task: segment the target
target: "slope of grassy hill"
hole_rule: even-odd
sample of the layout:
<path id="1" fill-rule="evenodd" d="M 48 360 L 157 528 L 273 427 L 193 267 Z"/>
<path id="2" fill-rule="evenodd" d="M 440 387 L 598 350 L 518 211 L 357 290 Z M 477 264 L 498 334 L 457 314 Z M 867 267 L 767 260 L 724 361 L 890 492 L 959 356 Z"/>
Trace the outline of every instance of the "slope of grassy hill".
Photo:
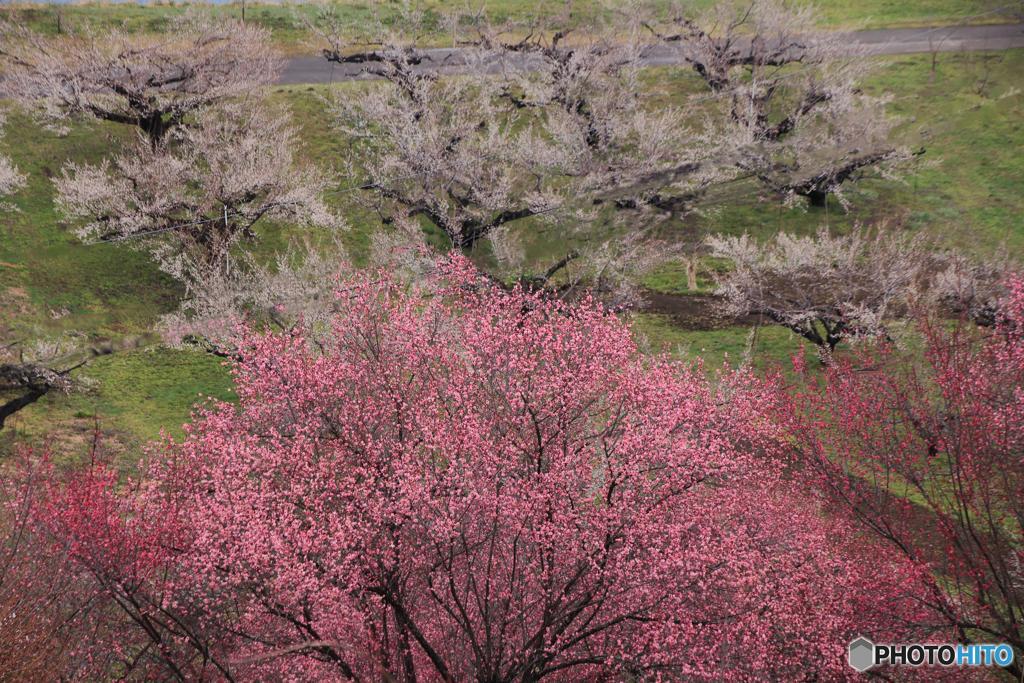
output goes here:
<path id="1" fill-rule="evenodd" d="M 863 0 L 859 2 L 836 0 L 819 0 L 816 4 L 820 11 L 823 25 L 832 28 L 863 28 L 937 26 L 964 23 L 987 23 L 1019 20 L 1012 11 L 1020 7 L 995 0 Z M 215 14 L 241 17 L 244 9 L 245 19 L 273 30 L 276 42 L 288 53 L 315 52 L 318 46 L 311 44 L 306 22 L 328 7 L 342 21 L 354 27 L 367 27 L 378 21 L 388 24 L 399 16 L 403 3 L 392 0 L 385 2 L 345 0 L 328 0 L 327 2 L 266 4 L 234 2 L 216 4 L 208 9 Z M 91 2 L 51 5 L 27 3 L 5 3 L 0 12 L 17 12 L 37 30 L 54 33 L 75 25 L 87 25 L 99 28 L 122 26 L 131 31 L 160 33 L 166 31 L 171 20 L 199 3 L 175 2 L 157 2 L 141 5 L 129 2 Z M 424 25 L 434 33 L 428 40 L 444 41 L 443 17 L 454 10 L 484 8 L 494 21 L 507 19 L 527 21 L 539 16 L 560 14 L 564 8 L 563 2 L 538 3 L 532 0 L 483 0 L 467 3 L 444 0 L 423 0 L 413 5 L 423 11 Z M 574 0 L 571 22 L 583 26 L 608 10 L 608 4 L 599 0 Z M 697 0 L 689 4 L 698 9 L 710 4 L 710 0 Z M 668 6 L 667 0 L 655 0 L 655 5 Z"/>
<path id="2" fill-rule="evenodd" d="M 735 187 L 701 214 L 673 225 L 665 237 L 694 243 L 711 231 L 750 232 L 764 237 L 778 230 L 811 231 L 826 220 L 835 229 L 884 220 L 897 227 L 925 231 L 950 244 L 987 254 L 1001 248 L 1024 254 L 1024 161 L 1018 152 L 1024 145 L 1024 99 L 1020 92 L 1024 51 L 941 55 L 933 73 L 928 55 L 884 59 L 867 88 L 893 94 L 892 111 L 905 118 L 900 133 L 908 144 L 926 146 L 926 165 L 900 183 L 867 178 L 850 196 L 854 207 L 847 215 L 834 203 L 826 210 L 780 210 L 776 202 L 759 198 L 752 188 Z M 111 125 L 92 123 L 75 126 L 66 138 L 44 130 L 23 113 L 13 111 L 1 147 L 30 178 L 29 186 L 10 198 L 19 211 L 0 215 L 0 343 L 72 332 L 92 341 L 146 334 L 158 317 L 174 308 L 182 291 L 141 253 L 119 245 L 83 246 L 54 209 L 51 179 L 67 160 L 97 161 L 128 133 Z M 4 434 L 80 439 L 97 421 L 113 442 L 133 445 L 158 435 L 163 426 L 175 432 L 200 394 L 230 398 L 230 376 L 217 358 L 153 346 L 100 358 L 78 373 L 93 387 L 75 396 L 52 395 L 18 414 Z M 727 354 L 737 360 L 746 349 L 750 330 L 744 327 L 707 330 L 680 329 L 670 317 L 643 314 L 637 325 L 652 347 L 708 357 L 711 367 Z M 303 129 L 303 154 L 327 166 L 340 169 L 347 146 L 328 125 L 321 98 L 323 87 L 292 86 L 275 89 L 274 97 L 287 101 Z M 377 223 L 353 205 L 349 194 L 334 198 L 352 226 L 344 239 L 359 260 Z M 783 360 L 797 342 L 784 330 L 761 328 L 753 339 L 753 358 L 761 363 Z M 537 264 L 549 263 L 559 251 L 559 226 L 542 228 L 524 221 L 530 257 Z M 670 265 L 647 278 L 647 287 L 674 294 L 686 291 L 681 270 Z M 264 230 L 263 252 L 269 253 L 284 244 L 288 233 L 272 225 Z M 665 87 L 671 78 L 686 83 L 690 76 L 677 70 L 649 73 L 652 87 Z M 338 185 L 352 185 L 353 179 L 341 178 Z M 337 88 L 367 87 L 344 83 Z"/>

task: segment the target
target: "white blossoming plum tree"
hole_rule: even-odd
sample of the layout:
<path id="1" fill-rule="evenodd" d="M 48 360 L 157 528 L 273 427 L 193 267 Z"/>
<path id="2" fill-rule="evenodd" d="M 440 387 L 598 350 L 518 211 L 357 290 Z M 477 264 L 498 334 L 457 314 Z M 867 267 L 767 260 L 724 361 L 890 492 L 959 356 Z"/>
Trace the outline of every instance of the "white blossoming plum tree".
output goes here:
<path id="1" fill-rule="evenodd" d="M 155 37 L 120 30 L 102 31 L 69 28 L 60 36 L 44 36 L 14 21 L 0 21 L 0 61 L 5 73 L 0 88 L 1 95 L 34 105 L 45 120 L 63 127 L 71 117 L 86 116 L 137 127 L 155 147 L 190 115 L 273 82 L 283 65 L 269 43 L 269 31 L 250 24 L 191 12 L 177 21 L 172 31 Z"/>

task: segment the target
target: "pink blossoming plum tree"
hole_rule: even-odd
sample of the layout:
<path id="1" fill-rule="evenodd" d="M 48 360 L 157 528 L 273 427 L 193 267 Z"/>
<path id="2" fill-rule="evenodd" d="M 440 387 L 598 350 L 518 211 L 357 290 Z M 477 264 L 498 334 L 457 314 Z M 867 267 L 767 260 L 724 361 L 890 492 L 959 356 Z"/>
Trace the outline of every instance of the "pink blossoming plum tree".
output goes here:
<path id="1" fill-rule="evenodd" d="M 812 499 L 796 495 L 780 474 L 780 429 L 763 419 L 762 405 L 775 400 L 772 387 L 740 373 L 713 388 L 699 370 L 639 355 L 627 328 L 593 302 L 567 306 L 530 293 L 494 291 L 460 256 L 451 258 L 429 296 L 404 290 L 386 278 L 353 283 L 340 291 L 333 341 L 315 353 L 301 334 L 242 335 L 235 370 L 238 404 L 212 404 L 200 411 L 183 440 L 158 451 L 144 482 L 118 489 L 110 472 L 98 467 L 50 491 L 41 524 L 74 559 L 82 580 L 123 622 L 103 632 L 123 636 L 82 646 L 82 661 L 115 662 L 134 677 L 320 680 L 548 680 L 680 678 L 707 680 L 845 675 L 844 644 L 856 632 L 897 638 L 899 623 L 927 617 L 913 605 L 921 580 L 912 561 L 872 549 L 870 564 L 847 542 L 849 528 L 823 517 Z"/>
<path id="2" fill-rule="evenodd" d="M 77 596 L 71 584 L 75 573 L 68 570 L 68 559 L 65 553 L 50 552 L 50 547 L 33 533 L 37 506 L 44 497 L 39 475 L 43 468 L 34 467 L 26 460 L 19 460 L 23 467 L 5 469 L 0 480 L 0 680 L 52 680 L 60 677 L 68 665 L 68 641 L 81 637 L 79 620 L 65 620 L 64 607 L 77 607 Z"/>
<path id="3" fill-rule="evenodd" d="M 928 360 L 920 369 L 903 361 L 895 350 L 886 349 L 859 362 L 842 362 L 832 368 L 821 391 L 809 391 L 794 399 L 801 470 L 864 530 L 913 562 L 929 564 L 936 572 L 925 603 L 959 642 L 1006 642 L 1019 653 L 1024 650 L 1021 616 L 1024 605 L 1024 540 L 1021 522 L 1024 517 L 1024 472 L 1021 455 L 1024 445 L 1024 279 L 1011 278 L 994 329 L 927 323 L 923 325 Z M 1015 679 L 1022 675 L 1019 659 L 1008 670 Z"/>

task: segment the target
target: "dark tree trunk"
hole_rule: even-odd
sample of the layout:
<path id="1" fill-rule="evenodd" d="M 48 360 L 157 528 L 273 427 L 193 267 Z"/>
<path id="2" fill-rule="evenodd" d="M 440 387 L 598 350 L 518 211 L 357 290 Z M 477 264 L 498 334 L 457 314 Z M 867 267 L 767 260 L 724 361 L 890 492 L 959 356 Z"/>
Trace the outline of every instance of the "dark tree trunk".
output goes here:
<path id="1" fill-rule="evenodd" d="M 143 129 L 150 141 L 151 146 L 156 149 L 162 142 L 167 131 L 167 127 L 161 113 L 155 113 L 140 122 Z"/>
<path id="2" fill-rule="evenodd" d="M 29 388 L 25 393 L 18 397 L 7 402 L 0 406 L 0 429 L 3 429 L 6 419 L 17 412 L 39 400 L 49 391 L 50 387 L 41 387 Z"/>

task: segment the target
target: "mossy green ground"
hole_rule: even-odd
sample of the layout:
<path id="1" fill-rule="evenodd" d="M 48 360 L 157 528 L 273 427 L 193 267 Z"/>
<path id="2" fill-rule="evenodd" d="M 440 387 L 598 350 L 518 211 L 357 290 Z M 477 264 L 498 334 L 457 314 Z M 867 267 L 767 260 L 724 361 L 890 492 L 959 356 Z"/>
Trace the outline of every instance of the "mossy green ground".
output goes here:
<path id="1" fill-rule="evenodd" d="M 173 437 L 180 437 L 192 407 L 209 399 L 232 400 L 233 392 L 229 373 L 222 360 L 207 354 L 155 346 L 98 357 L 76 376 L 82 381 L 80 389 L 65 396 L 51 396 L 9 419 L 10 434 L 4 434 L 9 440 L 15 434 L 31 441 L 40 440 L 74 447 L 91 438 L 97 427 L 104 438 L 106 447 L 117 456 L 116 460 L 127 467 L 137 461 L 144 445 L 164 432 Z M 83 452 L 73 449 L 65 454 L 75 458 Z M 67 449 L 55 448 L 58 453 Z"/>
<path id="2" fill-rule="evenodd" d="M 630 317 L 637 340 L 644 351 L 655 353 L 668 353 L 682 360 L 692 362 L 701 361 L 705 369 L 713 371 L 727 364 L 735 366 L 749 356 L 756 368 L 763 370 L 777 367 L 788 368 L 788 358 L 804 345 L 809 358 L 814 358 L 814 347 L 786 329 L 773 326 L 733 326 L 712 330 L 684 330 L 667 315 L 644 313 L 635 313 Z"/>
<path id="3" fill-rule="evenodd" d="M 1017 88 L 1024 86 L 1024 50 L 990 54 L 943 54 L 933 74 L 929 56 L 885 58 L 867 88 L 892 94 L 892 110 L 906 118 L 898 134 L 911 146 L 925 144 L 927 165 L 901 182 L 866 179 L 850 195 L 854 208 L 846 215 L 835 203 L 826 211 L 779 210 L 777 202 L 760 199 L 751 187 L 735 186 L 705 213 L 674 224 L 665 237 L 694 243 L 711 231 L 751 232 L 762 238 L 779 230 L 812 231 L 824 222 L 843 230 L 858 222 L 885 221 L 914 230 L 924 230 L 945 242 L 987 254 L 1004 247 L 1017 256 L 1024 254 L 1024 156 L 1024 100 Z M 182 291 L 158 271 L 143 253 L 115 245 L 83 246 L 53 208 L 52 178 L 68 160 L 96 162 L 129 133 L 114 126 L 96 123 L 77 125 L 66 138 L 42 129 L 23 113 L 13 112 L 0 146 L 30 178 L 29 186 L 11 198 L 20 211 L 0 215 L 0 341 L 45 336 L 73 330 L 91 340 L 146 335 L 159 316 L 173 310 Z M 196 353 L 155 347 L 121 352 L 97 359 L 79 373 L 95 381 L 93 389 L 69 396 L 53 395 L 20 413 L 3 437 L 53 438 L 59 424 L 66 434 L 84 434 L 97 421 L 115 442 L 133 446 L 157 436 L 163 427 L 175 433 L 200 395 L 230 398 L 230 377 L 218 359 Z M 739 361 L 747 347 L 750 328 L 736 327 L 707 331 L 682 330 L 667 317 L 639 314 L 635 325 L 650 348 L 704 356 L 706 368 L 716 367 L 726 357 Z M 275 90 L 275 98 L 288 103 L 303 129 L 303 155 L 340 171 L 348 155 L 348 144 L 331 130 L 318 87 L 292 86 Z M 351 194 L 341 193 L 333 199 L 352 225 L 343 238 L 358 262 L 378 222 L 353 205 Z M 760 327 L 751 349 L 755 364 L 783 362 L 800 342 L 784 329 Z M 539 227 L 526 221 L 520 229 L 535 236 L 528 244 L 531 260 L 540 265 L 552 261 L 564 247 L 560 225 Z M 685 292 L 683 270 L 671 264 L 648 277 L 645 285 L 665 292 Z M 271 225 L 263 231 L 262 253 L 281 248 L 291 232 Z M 692 82 L 691 76 L 679 71 L 650 72 L 653 88 Z M 349 187 L 359 180 L 340 177 L 338 187 Z M 705 272 L 698 283 L 705 289 L 711 285 Z M 345 83 L 337 88 L 364 87 Z"/>
<path id="4" fill-rule="evenodd" d="M 831 27 L 871 28 L 901 26 L 922 26 L 1013 21 L 1013 15 L 1005 11 L 1007 4 L 992 0 L 865 0 L 857 2 L 838 0 L 820 0 L 815 3 L 820 12 L 822 24 Z M 379 21 L 388 24 L 399 18 L 403 3 L 393 0 L 383 2 L 337 0 L 320 3 L 245 4 L 245 20 L 270 28 L 279 47 L 290 53 L 314 51 L 319 48 L 311 42 L 305 21 L 315 19 L 326 6 L 355 33 Z M 125 3 L 76 3 L 68 5 L 45 5 L 29 3 L 10 3 L 0 11 L 16 11 L 37 30 L 53 33 L 74 25 L 88 25 L 99 28 L 121 26 L 134 32 L 166 32 L 171 20 L 195 6 L 182 2 L 156 2 L 145 5 Z M 561 1 L 540 3 L 535 0 L 483 0 L 466 4 L 443 0 L 421 0 L 411 4 L 423 12 L 424 25 L 433 41 L 443 41 L 443 17 L 451 11 L 484 8 L 493 20 L 499 22 L 507 19 L 527 21 L 539 16 L 560 14 L 565 6 Z M 608 3 L 597 0 L 574 0 L 570 23 L 584 25 L 610 12 Z M 217 15 L 242 16 L 243 3 L 233 2 L 204 8 Z M 697 0 L 689 4 L 697 10 L 708 5 L 712 0 Z M 656 0 L 655 6 L 669 4 L 664 0 Z"/>

